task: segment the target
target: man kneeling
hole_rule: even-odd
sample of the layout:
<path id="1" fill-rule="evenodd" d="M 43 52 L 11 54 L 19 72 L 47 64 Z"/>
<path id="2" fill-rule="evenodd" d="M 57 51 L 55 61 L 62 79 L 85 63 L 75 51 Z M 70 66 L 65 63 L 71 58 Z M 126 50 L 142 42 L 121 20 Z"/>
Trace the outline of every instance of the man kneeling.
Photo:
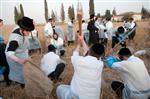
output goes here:
<path id="1" fill-rule="evenodd" d="M 49 45 L 48 48 L 48 53 L 44 55 L 41 61 L 41 69 L 47 76 L 51 78 L 51 80 L 56 81 L 54 80 L 58 80 L 60 75 L 63 71 L 65 67 L 65 64 L 61 62 L 61 60 L 59 56 L 54 52 L 56 52 L 56 48 L 52 45 Z"/>

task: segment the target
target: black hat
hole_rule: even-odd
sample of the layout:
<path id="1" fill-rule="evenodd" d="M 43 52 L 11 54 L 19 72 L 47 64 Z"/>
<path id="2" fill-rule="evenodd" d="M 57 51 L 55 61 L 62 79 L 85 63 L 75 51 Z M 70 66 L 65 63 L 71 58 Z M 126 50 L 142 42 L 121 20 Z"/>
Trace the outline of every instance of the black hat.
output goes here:
<path id="1" fill-rule="evenodd" d="M 120 33 L 124 33 L 125 31 L 125 30 L 121 25 L 119 28 L 118 26 L 117 32 Z"/>
<path id="2" fill-rule="evenodd" d="M 48 47 L 48 51 L 54 51 L 56 49 L 54 45 L 50 44 Z"/>
<path id="3" fill-rule="evenodd" d="M 130 52 L 129 48 L 121 48 L 118 54 L 124 56 L 130 56 L 131 54 L 131 50 Z"/>
<path id="4" fill-rule="evenodd" d="M 93 45 L 92 45 L 91 49 L 94 53 L 98 55 L 102 55 L 104 52 L 104 46 L 101 44 L 97 43 Z"/>
<path id="5" fill-rule="evenodd" d="M 90 19 L 92 19 L 96 16 L 93 14 L 92 14 L 90 15 Z"/>
<path id="6" fill-rule="evenodd" d="M 21 17 L 23 18 L 19 19 L 17 24 L 18 24 L 20 28 L 25 30 L 30 31 L 34 30 L 35 27 L 33 23 L 33 20 L 27 17 Z"/>

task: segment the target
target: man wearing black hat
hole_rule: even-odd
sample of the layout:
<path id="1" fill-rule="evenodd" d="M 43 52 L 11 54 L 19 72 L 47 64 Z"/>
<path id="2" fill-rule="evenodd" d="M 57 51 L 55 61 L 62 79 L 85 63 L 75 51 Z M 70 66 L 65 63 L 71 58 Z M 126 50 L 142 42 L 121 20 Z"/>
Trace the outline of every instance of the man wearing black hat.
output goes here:
<path id="1" fill-rule="evenodd" d="M 27 37 L 31 32 L 35 28 L 33 22 L 33 20 L 27 17 L 23 17 L 18 21 L 17 25 L 18 23 L 19 28 L 15 29 L 11 34 L 9 38 L 8 44 L 7 44 L 5 52 L 6 54 L 7 61 L 9 65 L 10 69 L 9 78 L 13 81 L 21 84 L 24 85 L 25 81 L 24 83 L 23 72 L 23 64 L 28 61 L 28 52 L 29 42 Z"/>
<path id="2" fill-rule="evenodd" d="M 115 91 L 118 96 L 123 98 L 124 99 L 150 99 L 147 97 L 150 97 L 150 77 L 147 70 L 145 65 L 143 61 L 137 57 L 136 57 L 130 53 L 132 52 L 127 48 L 121 48 L 118 54 L 120 61 L 118 62 L 111 62 L 111 64 L 109 64 L 109 67 L 117 71 L 119 71 L 118 73 L 120 74 L 121 78 L 122 81 L 113 81 L 111 85 L 112 89 Z"/>
<path id="3" fill-rule="evenodd" d="M 101 77 L 103 66 L 104 66 L 102 60 L 101 62 L 101 57 L 104 53 L 104 46 L 98 43 L 92 45 L 89 49 L 85 42 L 82 36 L 78 36 L 78 44 L 71 58 L 72 63 L 74 68 L 74 72 L 70 87 L 69 85 L 59 85 L 57 88 L 57 93 L 58 99 L 99 99 L 100 95 L 101 83 Z M 79 51 L 81 46 L 83 46 L 84 54 L 87 53 L 86 56 L 81 56 L 79 55 Z M 67 97 L 69 98 L 64 98 Z M 75 97 L 77 98 L 72 98 Z"/>
<path id="4" fill-rule="evenodd" d="M 94 44 L 98 42 L 99 42 L 99 38 L 98 31 L 99 30 L 95 25 L 95 15 L 93 14 L 91 15 L 90 16 L 90 22 L 88 24 L 87 28 L 89 31 L 89 44 Z"/>

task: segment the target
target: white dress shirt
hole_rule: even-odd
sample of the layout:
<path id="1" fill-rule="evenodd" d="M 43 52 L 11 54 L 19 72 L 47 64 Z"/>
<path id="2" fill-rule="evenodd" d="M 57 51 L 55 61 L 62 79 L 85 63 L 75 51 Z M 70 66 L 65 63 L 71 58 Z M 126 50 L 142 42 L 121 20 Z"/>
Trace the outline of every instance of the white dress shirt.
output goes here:
<path id="1" fill-rule="evenodd" d="M 127 85 L 130 90 L 133 91 L 145 91 L 150 89 L 150 77 L 143 61 L 137 57 L 136 57 L 132 55 L 128 60 L 126 60 L 119 62 L 113 63 L 112 68 L 119 71 L 120 74 L 123 81 L 124 85 Z M 138 98 L 134 98 L 136 97 L 132 98 L 133 99 L 140 99 Z M 142 99 L 146 99 L 144 98 L 139 98 Z"/>
<path id="2" fill-rule="evenodd" d="M 79 56 L 79 53 L 75 51 L 74 51 L 72 56 L 71 59 L 74 69 L 74 73 L 71 83 L 71 91 L 79 96 L 80 99 L 99 99 L 100 95 L 101 83 L 101 77 L 103 66 L 104 66 L 102 61 L 92 56 L 88 56 L 82 57 L 84 56 Z"/>
<path id="3" fill-rule="evenodd" d="M 52 26 L 50 22 L 46 23 L 46 24 L 44 28 L 44 32 L 46 37 L 51 36 L 52 38 L 53 34 L 53 31 Z"/>
<path id="4" fill-rule="evenodd" d="M 113 25 L 114 24 L 110 21 L 109 20 L 106 24 L 106 28 L 107 32 L 108 40 L 111 40 L 112 39 L 112 35 Z"/>
<path id="5" fill-rule="evenodd" d="M 55 71 L 57 64 L 61 63 L 60 62 L 60 57 L 56 54 L 54 52 L 50 52 L 46 54 L 45 54 L 41 60 L 41 68 L 40 66 L 41 69 L 47 76 L 54 71 Z"/>

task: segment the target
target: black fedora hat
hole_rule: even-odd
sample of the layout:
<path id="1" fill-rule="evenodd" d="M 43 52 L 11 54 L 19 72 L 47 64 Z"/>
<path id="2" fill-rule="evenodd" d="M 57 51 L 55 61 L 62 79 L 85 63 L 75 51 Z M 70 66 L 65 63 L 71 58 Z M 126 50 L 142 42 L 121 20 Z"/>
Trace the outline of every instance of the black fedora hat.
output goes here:
<path id="1" fill-rule="evenodd" d="M 33 20 L 27 17 L 21 17 L 23 18 L 19 19 L 17 24 L 18 24 L 20 28 L 26 30 L 26 31 L 30 31 L 34 30 L 35 27 L 33 23 Z"/>
<path id="2" fill-rule="evenodd" d="M 92 19 L 96 16 L 93 14 L 92 14 L 90 15 L 90 19 Z"/>

